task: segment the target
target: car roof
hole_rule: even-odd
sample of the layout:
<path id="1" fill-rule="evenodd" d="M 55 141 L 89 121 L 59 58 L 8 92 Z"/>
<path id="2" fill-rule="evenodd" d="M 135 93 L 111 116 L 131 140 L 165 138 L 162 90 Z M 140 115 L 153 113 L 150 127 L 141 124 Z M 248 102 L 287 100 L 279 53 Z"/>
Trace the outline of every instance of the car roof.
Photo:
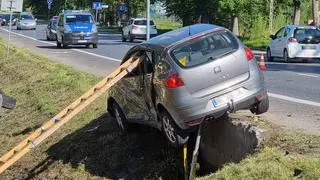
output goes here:
<path id="1" fill-rule="evenodd" d="M 186 39 L 188 37 L 193 37 L 199 35 L 203 33 L 209 33 L 217 29 L 224 29 L 221 27 L 216 25 L 208 24 L 194 24 L 196 25 L 192 25 L 177 29 L 163 34 L 155 37 L 141 44 L 148 44 L 160 46 L 164 48 L 171 46 L 182 40 Z"/>
<path id="2" fill-rule="evenodd" d="M 288 25 L 285 27 L 288 27 L 292 29 L 300 28 L 309 29 L 316 29 L 317 27 L 316 26 L 304 25 Z"/>
<path id="3" fill-rule="evenodd" d="M 145 18 L 132 18 L 129 20 L 135 20 L 133 21 L 140 20 L 148 20 Z M 149 20 L 154 21 L 152 19 Z"/>
<path id="4" fill-rule="evenodd" d="M 63 14 L 70 15 L 80 14 L 91 15 L 91 13 L 87 11 L 83 10 L 65 10 L 63 13 Z"/>

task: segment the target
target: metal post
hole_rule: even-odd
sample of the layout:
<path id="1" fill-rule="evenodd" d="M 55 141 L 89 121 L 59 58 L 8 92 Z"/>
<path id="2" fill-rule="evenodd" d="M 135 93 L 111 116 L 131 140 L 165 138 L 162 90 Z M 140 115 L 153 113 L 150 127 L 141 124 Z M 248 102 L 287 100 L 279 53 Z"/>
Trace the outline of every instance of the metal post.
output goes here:
<path id="1" fill-rule="evenodd" d="M 96 16 L 95 20 L 97 24 L 98 21 L 98 9 L 96 9 L 96 13 L 95 18 Z"/>
<path id="2" fill-rule="evenodd" d="M 10 14 L 9 27 L 9 42 L 11 40 L 11 36 L 12 24 L 12 1 L 10 1 Z"/>
<path id="3" fill-rule="evenodd" d="M 151 39 L 150 38 L 150 0 L 147 0 L 147 40 Z"/>
<path id="4" fill-rule="evenodd" d="M 202 121 L 199 125 L 197 135 L 195 147 L 193 153 L 191 165 L 189 175 L 189 180 L 192 180 L 193 178 L 194 173 L 195 169 L 195 165 L 196 165 L 199 152 L 200 143 L 201 139 L 201 133 L 202 125 Z"/>

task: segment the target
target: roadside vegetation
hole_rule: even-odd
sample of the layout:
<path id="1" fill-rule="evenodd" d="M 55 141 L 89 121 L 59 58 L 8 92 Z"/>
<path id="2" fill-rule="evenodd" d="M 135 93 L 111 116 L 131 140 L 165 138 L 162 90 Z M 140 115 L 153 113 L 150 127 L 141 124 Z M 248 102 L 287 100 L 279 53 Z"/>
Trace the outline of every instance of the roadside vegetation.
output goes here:
<path id="1" fill-rule="evenodd" d="M 308 180 L 312 179 L 317 180 L 320 176 L 320 134 L 306 134 L 301 132 L 286 130 L 280 128 L 264 120 L 258 121 L 260 122 L 248 120 L 252 123 L 266 130 L 266 140 L 262 146 L 262 147 L 256 154 L 248 156 L 247 158 L 238 163 L 234 163 L 228 164 L 215 173 L 202 178 L 200 179 L 303 179 Z"/>

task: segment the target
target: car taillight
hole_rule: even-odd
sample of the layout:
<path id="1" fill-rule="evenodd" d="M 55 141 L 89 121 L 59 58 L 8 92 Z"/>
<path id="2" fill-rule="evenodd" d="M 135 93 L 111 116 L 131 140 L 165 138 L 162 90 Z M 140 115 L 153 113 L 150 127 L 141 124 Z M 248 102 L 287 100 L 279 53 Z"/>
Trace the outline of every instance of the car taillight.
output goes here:
<path id="1" fill-rule="evenodd" d="M 297 42 L 297 40 L 298 39 L 291 37 L 287 40 L 290 42 Z"/>
<path id="2" fill-rule="evenodd" d="M 249 61 L 253 59 L 254 57 L 254 55 L 252 51 L 250 50 L 252 49 L 250 49 L 246 47 L 247 48 L 244 48 L 247 60 Z"/>
<path id="3" fill-rule="evenodd" d="M 170 88 L 176 88 L 182 86 L 184 86 L 184 82 L 183 81 L 178 74 L 172 74 L 174 75 L 170 75 L 165 82 L 165 85 Z"/>

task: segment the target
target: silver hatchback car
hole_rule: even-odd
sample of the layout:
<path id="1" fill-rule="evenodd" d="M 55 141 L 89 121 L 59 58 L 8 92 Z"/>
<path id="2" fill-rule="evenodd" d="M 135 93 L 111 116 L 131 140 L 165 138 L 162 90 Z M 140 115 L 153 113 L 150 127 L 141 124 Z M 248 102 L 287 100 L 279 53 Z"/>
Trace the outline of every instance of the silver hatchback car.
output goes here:
<path id="1" fill-rule="evenodd" d="M 259 69 L 251 50 L 243 45 L 233 34 L 226 29 L 218 26 L 206 24 L 197 24 L 172 31 L 156 37 L 132 48 L 123 59 L 122 63 L 131 58 L 140 58 L 142 63 L 110 89 L 107 101 L 108 112 L 116 117 L 118 124 L 123 131 L 127 131 L 130 122 L 145 124 L 163 130 L 166 137 L 173 146 L 180 146 L 187 142 L 190 132 L 198 125 L 204 121 L 214 120 L 229 112 L 233 112 L 237 110 L 248 109 L 257 114 L 265 113 L 270 108 L 263 75 Z"/>

